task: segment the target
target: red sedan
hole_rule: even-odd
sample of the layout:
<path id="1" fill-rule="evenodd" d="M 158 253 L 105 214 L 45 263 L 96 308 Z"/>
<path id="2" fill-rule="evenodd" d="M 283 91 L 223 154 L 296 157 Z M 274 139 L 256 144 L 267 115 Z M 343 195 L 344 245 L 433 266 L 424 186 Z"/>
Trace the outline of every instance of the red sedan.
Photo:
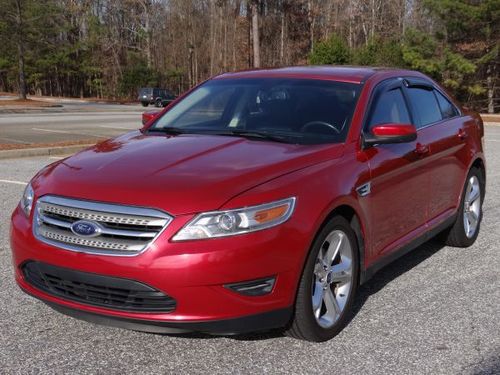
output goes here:
<path id="1" fill-rule="evenodd" d="M 283 327 L 290 336 L 312 341 L 326 341 L 338 333 L 347 322 L 358 286 L 368 280 L 378 269 L 438 234 L 451 246 L 464 247 L 472 245 L 479 234 L 485 190 L 485 162 L 483 152 L 483 125 L 479 116 L 460 107 L 440 86 L 421 73 L 403 70 L 337 67 L 298 67 L 222 74 L 197 86 L 157 115 L 147 115 L 144 128 L 102 143 L 46 167 L 32 179 L 12 216 L 11 241 L 17 283 L 24 291 L 64 313 L 86 320 L 151 332 L 177 332 L 194 331 L 229 334 Z"/>

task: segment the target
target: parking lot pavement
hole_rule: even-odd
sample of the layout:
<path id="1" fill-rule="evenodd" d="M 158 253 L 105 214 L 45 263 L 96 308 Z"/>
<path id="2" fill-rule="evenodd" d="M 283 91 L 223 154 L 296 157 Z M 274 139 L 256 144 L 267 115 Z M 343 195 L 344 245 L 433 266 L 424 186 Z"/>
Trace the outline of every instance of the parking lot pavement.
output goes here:
<path id="1" fill-rule="evenodd" d="M 26 113 L 0 113 L 0 144 L 19 144 L 48 143 L 87 140 L 96 140 L 100 138 L 109 138 L 141 127 L 141 115 L 146 109 L 139 105 L 123 105 L 69 102 L 64 104 L 62 108 L 33 111 Z M 153 106 L 148 110 L 156 110 Z"/>
<path id="2" fill-rule="evenodd" d="M 367 284 L 362 287 L 356 302 L 356 314 L 344 331 L 331 341 L 319 344 L 297 341 L 275 333 L 249 335 L 241 337 L 215 337 L 196 334 L 181 336 L 154 335 L 95 325 L 70 318 L 55 312 L 41 302 L 22 293 L 14 283 L 8 240 L 9 215 L 18 202 L 25 182 L 39 169 L 55 159 L 44 158 L 36 159 L 0 160 L 0 373 L 95 373 L 104 372 L 112 374 L 137 373 L 260 373 L 401 374 L 500 374 L 500 245 L 500 127 L 488 127 L 486 146 L 488 165 L 487 196 L 484 207 L 484 219 L 480 235 L 475 245 L 467 249 L 444 247 L 436 241 L 425 244 L 381 271 Z"/>

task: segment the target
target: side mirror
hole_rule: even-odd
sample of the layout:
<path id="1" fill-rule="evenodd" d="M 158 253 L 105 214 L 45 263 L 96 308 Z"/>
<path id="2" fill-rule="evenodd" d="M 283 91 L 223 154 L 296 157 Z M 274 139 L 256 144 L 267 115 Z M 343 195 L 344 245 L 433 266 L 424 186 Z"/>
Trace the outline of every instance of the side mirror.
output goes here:
<path id="1" fill-rule="evenodd" d="M 142 115 L 142 124 L 145 125 L 151 121 L 159 115 L 160 111 L 147 111 L 149 112 L 144 112 Z"/>
<path id="2" fill-rule="evenodd" d="M 364 135 L 364 146 L 371 146 L 377 144 L 408 143 L 417 140 L 417 131 L 414 125 L 410 124 L 387 123 L 374 126 L 370 131 L 370 133 Z"/>

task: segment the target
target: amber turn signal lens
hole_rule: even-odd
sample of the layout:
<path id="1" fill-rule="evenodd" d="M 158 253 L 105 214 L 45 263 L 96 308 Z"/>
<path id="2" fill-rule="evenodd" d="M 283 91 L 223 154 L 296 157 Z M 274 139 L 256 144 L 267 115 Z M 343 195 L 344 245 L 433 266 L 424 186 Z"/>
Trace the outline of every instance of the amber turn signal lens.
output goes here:
<path id="1" fill-rule="evenodd" d="M 254 216 L 254 220 L 261 224 L 264 223 L 268 222 L 281 217 L 286 213 L 288 209 L 288 206 L 289 205 L 285 204 L 280 206 L 256 212 Z"/>

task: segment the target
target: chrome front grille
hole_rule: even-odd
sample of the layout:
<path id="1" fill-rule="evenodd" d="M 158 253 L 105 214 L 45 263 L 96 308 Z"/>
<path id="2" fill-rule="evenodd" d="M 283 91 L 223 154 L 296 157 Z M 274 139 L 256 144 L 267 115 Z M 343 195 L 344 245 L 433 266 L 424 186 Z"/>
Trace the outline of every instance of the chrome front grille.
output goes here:
<path id="1" fill-rule="evenodd" d="M 145 250 L 171 221 L 172 217 L 162 211 L 145 208 L 79 200 L 53 196 L 43 196 L 37 201 L 34 218 L 34 236 L 44 242 L 64 249 L 89 253 L 109 255 L 136 255 Z M 99 230 L 90 237 L 76 233 L 73 229 L 75 223 L 84 220 Z"/>

